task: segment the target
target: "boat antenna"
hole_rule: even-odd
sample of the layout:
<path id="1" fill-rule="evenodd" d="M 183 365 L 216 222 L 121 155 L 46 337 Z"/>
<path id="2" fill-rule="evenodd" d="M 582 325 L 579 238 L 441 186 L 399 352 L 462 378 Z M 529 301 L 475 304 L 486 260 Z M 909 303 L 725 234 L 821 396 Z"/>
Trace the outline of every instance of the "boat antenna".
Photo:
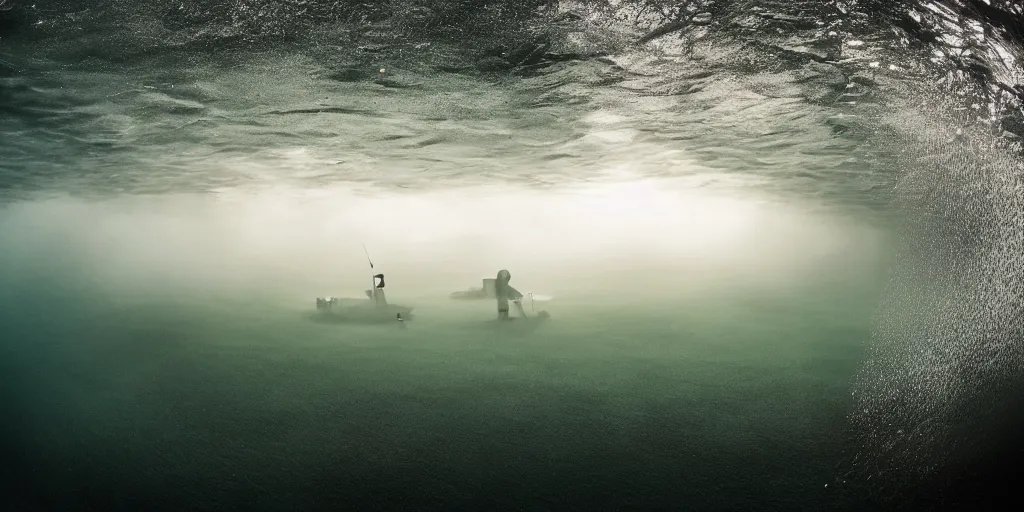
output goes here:
<path id="1" fill-rule="evenodd" d="M 364 254 L 366 254 L 371 270 L 375 267 L 374 266 L 370 257 L 367 249 L 365 243 L 362 244 L 362 245 L 364 249 Z"/>
<path id="2" fill-rule="evenodd" d="M 376 286 L 375 279 L 373 275 L 373 271 L 374 267 L 372 260 L 369 255 L 365 243 L 362 244 L 362 245 L 369 264 L 371 269 L 371 298 L 374 298 L 376 294 Z"/>

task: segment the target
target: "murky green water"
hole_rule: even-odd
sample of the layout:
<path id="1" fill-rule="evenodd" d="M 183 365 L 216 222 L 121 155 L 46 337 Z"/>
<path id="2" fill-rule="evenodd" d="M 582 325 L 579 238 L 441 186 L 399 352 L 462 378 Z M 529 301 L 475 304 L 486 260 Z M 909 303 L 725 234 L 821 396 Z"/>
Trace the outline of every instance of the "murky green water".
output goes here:
<path id="1" fill-rule="evenodd" d="M 455 177 L 418 190 L 299 185 L 288 176 L 214 194 L 87 199 L 65 197 L 8 204 L 0 231 L 6 239 L 3 296 L 10 339 L 4 346 L 6 370 L 25 404 L 13 428 L 33 478 L 65 490 L 48 502 L 73 508 L 79 500 L 115 506 L 217 508 L 226 502 L 262 508 L 317 508 L 343 502 L 362 507 L 674 507 L 682 503 L 697 507 L 814 509 L 838 501 L 827 489 L 843 456 L 851 380 L 862 357 L 885 270 L 886 229 L 856 204 L 835 207 L 775 178 L 717 171 L 682 143 L 634 139 L 640 119 L 566 123 L 564 130 L 606 136 L 586 143 L 587 134 L 560 145 L 587 145 L 607 156 L 562 157 L 547 164 L 548 171 L 592 168 L 598 178 L 538 187 L 495 178 L 488 187 Z M 363 242 L 388 280 L 389 300 L 417 308 L 409 327 L 328 325 L 310 321 L 315 296 L 359 296 L 367 280 Z M 475 285 L 507 266 L 520 290 L 555 296 L 539 304 L 553 319 L 533 330 L 495 328 L 493 304 L 451 301 L 447 294 Z M 468 138 L 423 149 L 439 161 L 454 144 L 442 167 L 459 168 L 460 154 L 492 155 L 487 161 L 524 176 L 533 172 L 522 160 L 545 161 L 537 152 L 506 156 L 500 148 Z M 419 173 L 381 161 L 366 167 L 366 181 L 420 179 Z M 480 132 L 506 132 L 517 147 L 538 132 L 479 119 Z M 289 150 L 301 169 L 317 167 L 309 153 L 343 148 Z M 623 146 L 651 148 L 637 159 L 626 160 Z M 382 155 L 395 151 L 388 142 L 375 144 Z M 676 177 L 651 178 L 661 166 Z"/>

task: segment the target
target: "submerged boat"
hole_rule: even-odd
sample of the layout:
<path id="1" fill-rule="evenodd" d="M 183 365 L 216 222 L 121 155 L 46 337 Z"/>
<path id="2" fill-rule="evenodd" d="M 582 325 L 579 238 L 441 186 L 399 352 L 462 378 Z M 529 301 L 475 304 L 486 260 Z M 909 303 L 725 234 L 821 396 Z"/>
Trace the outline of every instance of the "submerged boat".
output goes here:
<path id="1" fill-rule="evenodd" d="M 450 296 L 450 298 L 463 300 L 468 299 L 491 299 L 496 298 L 495 285 L 496 279 L 492 278 L 486 278 L 482 280 L 482 288 L 471 288 L 467 290 L 453 292 Z"/>
<path id="2" fill-rule="evenodd" d="M 481 288 L 471 288 L 451 293 L 449 297 L 456 300 L 476 300 L 497 299 L 497 278 L 483 278 Z M 512 295 L 533 301 L 547 301 L 553 298 L 550 296 L 531 293 L 523 294 L 509 285 L 509 290 Z"/>
<path id="3" fill-rule="evenodd" d="M 516 320 L 532 323 L 538 323 L 550 318 L 550 314 L 546 311 L 535 312 L 534 300 L 548 300 L 546 296 L 538 297 L 531 293 L 525 295 L 510 285 L 511 274 L 508 270 L 503 269 L 498 272 L 496 277 L 492 279 L 488 278 L 483 279 L 481 288 L 455 292 L 449 296 L 453 299 L 495 299 L 497 303 L 498 315 L 497 320 L 501 322 Z M 528 300 L 534 314 L 528 314 L 523 305 L 524 300 Z M 509 312 L 510 300 L 519 316 L 510 316 Z"/>
<path id="4" fill-rule="evenodd" d="M 365 292 L 366 298 L 317 297 L 316 302 L 316 320 L 331 322 L 373 323 L 381 323 L 402 322 L 412 319 L 412 312 L 413 308 L 389 303 L 384 292 L 385 283 L 383 274 L 375 274 L 373 278 L 373 287 Z"/>

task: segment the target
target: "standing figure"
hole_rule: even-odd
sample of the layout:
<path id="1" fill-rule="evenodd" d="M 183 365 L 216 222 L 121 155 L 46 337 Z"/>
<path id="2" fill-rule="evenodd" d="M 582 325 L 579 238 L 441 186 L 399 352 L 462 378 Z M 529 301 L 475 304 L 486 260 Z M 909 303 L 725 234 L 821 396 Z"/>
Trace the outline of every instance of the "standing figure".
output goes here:
<path id="1" fill-rule="evenodd" d="M 498 315 L 499 320 L 508 320 L 509 316 L 508 311 L 510 298 L 516 305 L 517 309 L 521 316 L 525 317 L 526 313 L 522 306 L 521 300 L 524 295 L 508 284 L 511 277 L 509 270 L 502 269 L 497 274 L 495 282 L 495 294 L 497 299 Z"/>

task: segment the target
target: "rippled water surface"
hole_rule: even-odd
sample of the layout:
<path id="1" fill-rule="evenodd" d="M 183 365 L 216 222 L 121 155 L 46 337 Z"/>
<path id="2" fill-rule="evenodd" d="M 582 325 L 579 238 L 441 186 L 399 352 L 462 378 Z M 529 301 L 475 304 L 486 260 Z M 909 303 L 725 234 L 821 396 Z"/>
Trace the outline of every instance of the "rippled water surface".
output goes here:
<path id="1" fill-rule="evenodd" d="M 846 79 L 837 69 L 812 63 L 792 73 L 726 77 L 685 63 L 641 57 L 565 63 L 534 77 L 474 76 L 381 66 L 376 80 L 346 80 L 345 69 L 331 69 L 298 54 L 269 54 L 168 69 L 153 63 L 137 69 L 96 70 L 55 67 L 35 76 L 8 78 L 14 108 L 40 114 L 30 120 L 9 118 L 11 138 L 4 148 L 6 167 L 28 167 L 38 172 L 10 174 L 26 189 L 101 190 L 116 192 L 218 191 L 227 187 L 277 185 L 309 187 L 338 182 L 363 183 L 392 188 L 420 189 L 490 183 L 495 180 L 543 186 L 628 175 L 652 177 L 692 177 L 715 172 L 741 180 L 775 181 L 779 188 L 850 195 L 887 182 L 883 172 L 873 171 L 854 151 L 859 141 L 838 136 L 856 122 L 855 105 L 835 111 L 808 104 L 808 96 L 831 95 L 834 102 L 846 87 Z M 54 166 L 75 165 L 76 173 L 53 173 Z M 50 146 L 51 159 L 39 160 L 43 144 Z"/>

